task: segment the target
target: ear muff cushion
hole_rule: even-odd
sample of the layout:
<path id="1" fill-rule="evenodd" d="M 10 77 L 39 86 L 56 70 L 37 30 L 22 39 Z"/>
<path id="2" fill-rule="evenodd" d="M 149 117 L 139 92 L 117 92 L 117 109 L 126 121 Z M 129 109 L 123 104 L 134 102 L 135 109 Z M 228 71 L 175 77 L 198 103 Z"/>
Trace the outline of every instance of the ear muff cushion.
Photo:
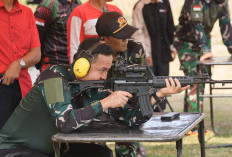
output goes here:
<path id="1" fill-rule="evenodd" d="M 90 68 L 90 62 L 85 58 L 81 58 L 79 59 L 75 62 L 75 63 L 73 67 L 73 69 L 75 76 L 81 78 L 79 77 L 83 77 L 86 76 Z"/>

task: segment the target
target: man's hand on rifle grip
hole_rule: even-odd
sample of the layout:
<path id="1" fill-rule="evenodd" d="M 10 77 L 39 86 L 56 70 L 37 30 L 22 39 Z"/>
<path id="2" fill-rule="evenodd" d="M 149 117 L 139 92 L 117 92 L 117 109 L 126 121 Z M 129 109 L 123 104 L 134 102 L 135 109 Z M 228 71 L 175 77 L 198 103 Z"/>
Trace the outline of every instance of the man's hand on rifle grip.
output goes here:
<path id="1" fill-rule="evenodd" d="M 125 106 L 129 99 L 130 98 L 134 97 L 131 95 L 133 94 L 128 93 L 130 92 L 122 91 L 116 91 L 114 92 L 113 92 L 107 97 L 101 100 L 100 101 L 102 105 L 104 110 L 108 108 L 115 108 L 119 107 L 124 108 L 124 106 Z"/>

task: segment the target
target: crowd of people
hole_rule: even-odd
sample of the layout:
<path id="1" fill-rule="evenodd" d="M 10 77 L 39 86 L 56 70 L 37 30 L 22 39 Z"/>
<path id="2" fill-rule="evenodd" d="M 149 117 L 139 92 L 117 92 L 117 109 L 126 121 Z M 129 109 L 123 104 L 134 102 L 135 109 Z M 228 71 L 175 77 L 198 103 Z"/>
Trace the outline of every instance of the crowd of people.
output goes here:
<path id="1" fill-rule="evenodd" d="M 196 75 L 196 63 L 212 57 L 211 48 L 211 39 L 210 32 L 218 19 L 223 41 L 227 47 L 230 54 L 232 54 L 232 29 L 229 14 L 228 0 L 185 0 L 179 19 L 179 24 L 175 27 L 169 0 L 140 0 L 135 4 L 132 15 L 132 26 L 128 23 L 119 7 L 107 3 L 114 0 L 90 0 L 82 4 L 80 0 L 42 0 L 33 15 L 31 9 L 21 4 L 16 0 L 0 0 L 0 91 L 0 157 L 50 157 L 54 155 L 51 136 L 59 132 L 70 133 L 83 128 L 87 129 L 96 125 L 101 125 L 101 118 L 110 123 L 117 123 L 124 127 L 137 128 L 150 119 L 152 115 L 142 115 L 138 100 L 131 101 L 133 94 L 126 91 L 101 91 L 94 89 L 89 89 L 77 96 L 73 96 L 80 91 L 80 85 L 70 86 L 69 82 L 76 81 L 105 80 L 115 76 L 115 69 L 123 65 L 135 65 L 150 66 L 155 76 L 169 76 L 169 63 L 178 55 L 182 69 L 187 77 Z M 184 107 L 184 112 L 197 112 L 196 85 L 182 87 L 178 79 L 165 79 L 166 87 L 155 90 L 149 96 L 152 109 L 156 112 L 158 103 L 164 110 L 166 102 L 162 101 L 167 95 L 176 94 L 182 91 L 188 90 Z M 93 156 L 110 157 L 114 155 L 105 143 L 75 143 L 61 146 L 61 155 L 65 157 L 78 156 Z M 126 143 L 116 142 L 115 147 L 116 157 L 131 156 L 147 156 L 144 146 L 140 142 Z M 29 68 L 33 66 L 40 70 L 40 74 L 33 85 Z M 201 92 L 204 92 L 204 86 L 202 85 Z M 201 99 L 200 103 L 201 109 L 203 105 Z"/>

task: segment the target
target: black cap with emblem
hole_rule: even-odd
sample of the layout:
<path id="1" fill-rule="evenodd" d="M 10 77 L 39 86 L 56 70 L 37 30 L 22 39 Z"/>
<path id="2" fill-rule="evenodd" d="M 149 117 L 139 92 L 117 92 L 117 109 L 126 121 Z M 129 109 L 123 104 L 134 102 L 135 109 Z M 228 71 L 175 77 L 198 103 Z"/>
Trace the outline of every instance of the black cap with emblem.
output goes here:
<path id="1" fill-rule="evenodd" d="M 119 13 L 117 12 L 105 12 L 107 13 L 103 13 L 99 18 L 96 24 L 96 30 L 99 36 L 112 36 L 116 38 L 123 39 L 127 39 L 131 37 L 135 32 L 138 29 L 128 24 L 127 20 Z"/>

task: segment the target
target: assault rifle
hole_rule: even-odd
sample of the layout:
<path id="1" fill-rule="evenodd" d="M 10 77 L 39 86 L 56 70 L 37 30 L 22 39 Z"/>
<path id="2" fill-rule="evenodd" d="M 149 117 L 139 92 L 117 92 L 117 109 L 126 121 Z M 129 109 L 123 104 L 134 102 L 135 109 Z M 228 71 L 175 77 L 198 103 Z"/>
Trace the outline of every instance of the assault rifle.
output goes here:
<path id="1" fill-rule="evenodd" d="M 133 65 L 129 66 L 120 66 L 114 69 L 114 73 L 117 76 L 113 76 L 111 79 L 102 81 L 79 81 L 69 82 L 69 84 L 73 85 L 78 84 L 80 89 L 80 91 L 76 96 L 80 95 L 83 92 L 88 89 L 94 88 L 98 88 L 109 89 L 112 91 L 126 91 L 132 94 L 133 94 L 134 97 L 138 97 L 140 108 L 143 115 L 144 116 L 150 116 L 153 114 L 153 110 L 151 104 L 149 95 L 151 95 L 151 90 L 155 88 L 162 88 L 166 87 L 165 79 L 170 77 L 175 78 L 177 78 L 180 82 L 182 87 L 188 85 L 208 83 L 214 84 L 215 83 L 222 83 L 223 85 L 226 83 L 232 83 L 232 80 L 225 80 L 215 81 L 211 79 L 208 75 L 204 74 L 202 75 L 204 76 L 195 76 L 191 77 L 187 76 L 154 76 L 150 68 L 150 67 L 138 65 Z"/>

